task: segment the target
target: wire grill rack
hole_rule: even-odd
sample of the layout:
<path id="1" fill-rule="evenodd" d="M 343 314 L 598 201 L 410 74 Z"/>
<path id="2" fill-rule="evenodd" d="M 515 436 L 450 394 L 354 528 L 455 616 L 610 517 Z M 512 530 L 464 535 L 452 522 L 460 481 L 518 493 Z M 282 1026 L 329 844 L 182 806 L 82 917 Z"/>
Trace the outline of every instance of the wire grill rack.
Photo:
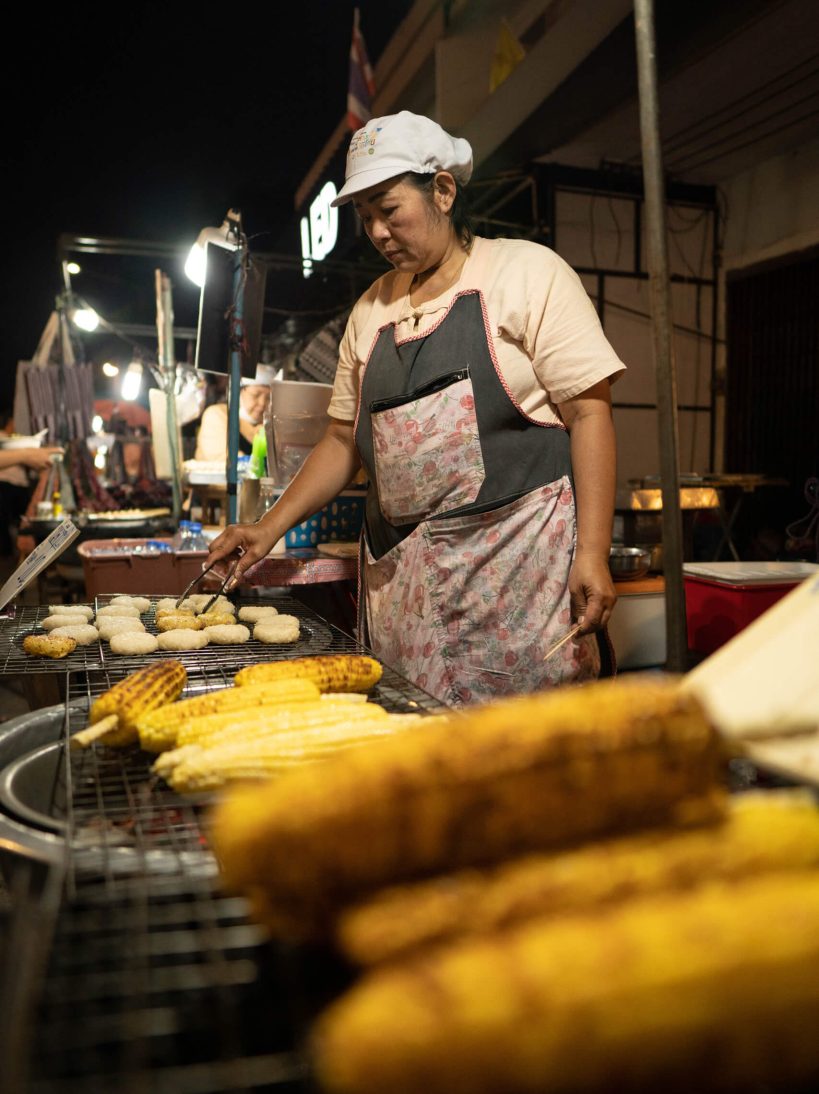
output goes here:
<path id="1" fill-rule="evenodd" d="M 211 645 L 195 651 L 161 651 L 151 655 L 119 656 L 112 653 L 108 643 L 100 640 L 85 646 L 78 645 L 72 653 L 60 660 L 29 656 L 23 649 L 22 640 L 31 633 L 44 633 L 40 623 L 50 614 L 47 606 L 19 608 L 12 618 L 0 620 L 0 674 L 17 674 L 74 672 L 110 666 L 111 670 L 123 675 L 142 667 L 151 659 L 170 655 L 186 664 L 199 664 L 205 661 L 238 667 L 249 663 L 318 653 L 338 648 L 338 639 L 353 641 L 338 630 L 333 634 L 322 618 L 296 599 L 284 595 L 264 601 L 280 612 L 296 616 L 300 623 L 300 638 L 296 643 L 264 644 L 252 639 L 242 645 Z M 155 603 L 141 618 L 148 632 L 156 635 Z M 110 602 L 115 594 L 97 597 L 91 605 L 95 610 Z M 259 602 L 238 600 L 237 607 Z"/>
<path id="2" fill-rule="evenodd" d="M 67 833 L 64 892 L 31 1025 L 25 1094 L 73 1094 L 78 1088 L 90 1094 L 227 1094 L 234 1091 L 273 1091 L 277 1094 L 314 1094 L 305 1037 L 316 1014 L 351 981 L 351 971 L 329 952 L 270 944 L 249 918 L 244 901 L 220 890 L 218 868 L 207 841 L 207 818 L 211 797 L 180 797 L 150 773 L 151 758 L 137 748 L 70 750 L 67 737 L 84 725 L 87 708 L 113 681 L 109 668 L 68 675 L 64 739 L 52 745 L 48 816 L 44 821 Z M 437 712 L 441 704 L 387 668 L 371 698 L 393 711 Z M 202 659 L 188 666 L 187 694 L 199 694 L 232 683 L 230 667 Z M 338 632 L 350 652 L 369 652 Z"/>

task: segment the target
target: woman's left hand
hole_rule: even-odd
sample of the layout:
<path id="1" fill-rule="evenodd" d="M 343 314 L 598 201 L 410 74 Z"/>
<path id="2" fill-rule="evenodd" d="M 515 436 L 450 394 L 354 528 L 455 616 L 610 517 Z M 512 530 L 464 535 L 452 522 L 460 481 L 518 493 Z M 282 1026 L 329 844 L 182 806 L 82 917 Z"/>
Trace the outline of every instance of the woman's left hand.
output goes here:
<path id="1" fill-rule="evenodd" d="M 598 630 L 607 624 L 616 600 L 616 595 L 608 564 L 608 556 L 604 559 L 594 554 L 577 553 L 569 577 L 569 586 L 573 620 L 582 624 L 580 634 L 587 634 Z"/>

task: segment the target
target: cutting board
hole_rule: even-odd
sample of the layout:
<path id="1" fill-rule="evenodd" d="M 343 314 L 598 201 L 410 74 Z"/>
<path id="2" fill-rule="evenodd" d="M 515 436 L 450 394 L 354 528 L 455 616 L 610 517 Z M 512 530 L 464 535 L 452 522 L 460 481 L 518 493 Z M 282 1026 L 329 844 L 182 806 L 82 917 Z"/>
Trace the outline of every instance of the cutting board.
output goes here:
<path id="1" fill-rule="evenodd" d="M 749 757 L 798 778 L 819 783 L 819 573 L 804 581 L 683 678 L 682 687 L 700 697 L 724 736 L 737 742 Z"/>

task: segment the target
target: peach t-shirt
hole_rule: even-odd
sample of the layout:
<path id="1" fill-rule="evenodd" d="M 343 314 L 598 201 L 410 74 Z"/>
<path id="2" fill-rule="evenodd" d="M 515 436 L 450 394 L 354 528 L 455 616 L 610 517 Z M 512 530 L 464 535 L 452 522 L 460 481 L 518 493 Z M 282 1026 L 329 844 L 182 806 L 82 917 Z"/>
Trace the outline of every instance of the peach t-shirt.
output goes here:
<path id="1" fill-rule="evenodd" d="M 411 274 L 390 271 L 375 282 L 359 299 L 353 309 L 339 347 L 339 360 L 329 412 L 333 418 L 352 422 L 356 415 L 360 370 L 368 358 L 380 328 L 394 322 L 397 342 L 424 332 L 439 323 L 458 292 L 477 289 L 483 294 L 491 339 L 502 380 L 523 412 L 538 421 L 560 421 L 558 406 L 608 376 L 613 381 L 625 367 L 606 338 L 593 305 L 574 270 L 551 249 L 527 240 L 476 238 L 456 284 L 439 297 L 413 308 L 409 298 Z"/>

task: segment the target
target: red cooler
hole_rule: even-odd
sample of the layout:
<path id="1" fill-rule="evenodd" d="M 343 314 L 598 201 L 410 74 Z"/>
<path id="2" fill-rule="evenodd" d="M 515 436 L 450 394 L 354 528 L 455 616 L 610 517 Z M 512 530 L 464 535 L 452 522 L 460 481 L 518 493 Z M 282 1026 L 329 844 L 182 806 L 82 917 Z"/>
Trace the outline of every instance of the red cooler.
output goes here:
<path id="1" fill-rule="evenodd" d="M 805 562 L 716 562 L 712 563 L 685 563 L 683 569 L 686 605 L 688 648 L 699 653 L 708 654 L 722 646 L 806 578 L 819 571 L 819 565 Z"/>

